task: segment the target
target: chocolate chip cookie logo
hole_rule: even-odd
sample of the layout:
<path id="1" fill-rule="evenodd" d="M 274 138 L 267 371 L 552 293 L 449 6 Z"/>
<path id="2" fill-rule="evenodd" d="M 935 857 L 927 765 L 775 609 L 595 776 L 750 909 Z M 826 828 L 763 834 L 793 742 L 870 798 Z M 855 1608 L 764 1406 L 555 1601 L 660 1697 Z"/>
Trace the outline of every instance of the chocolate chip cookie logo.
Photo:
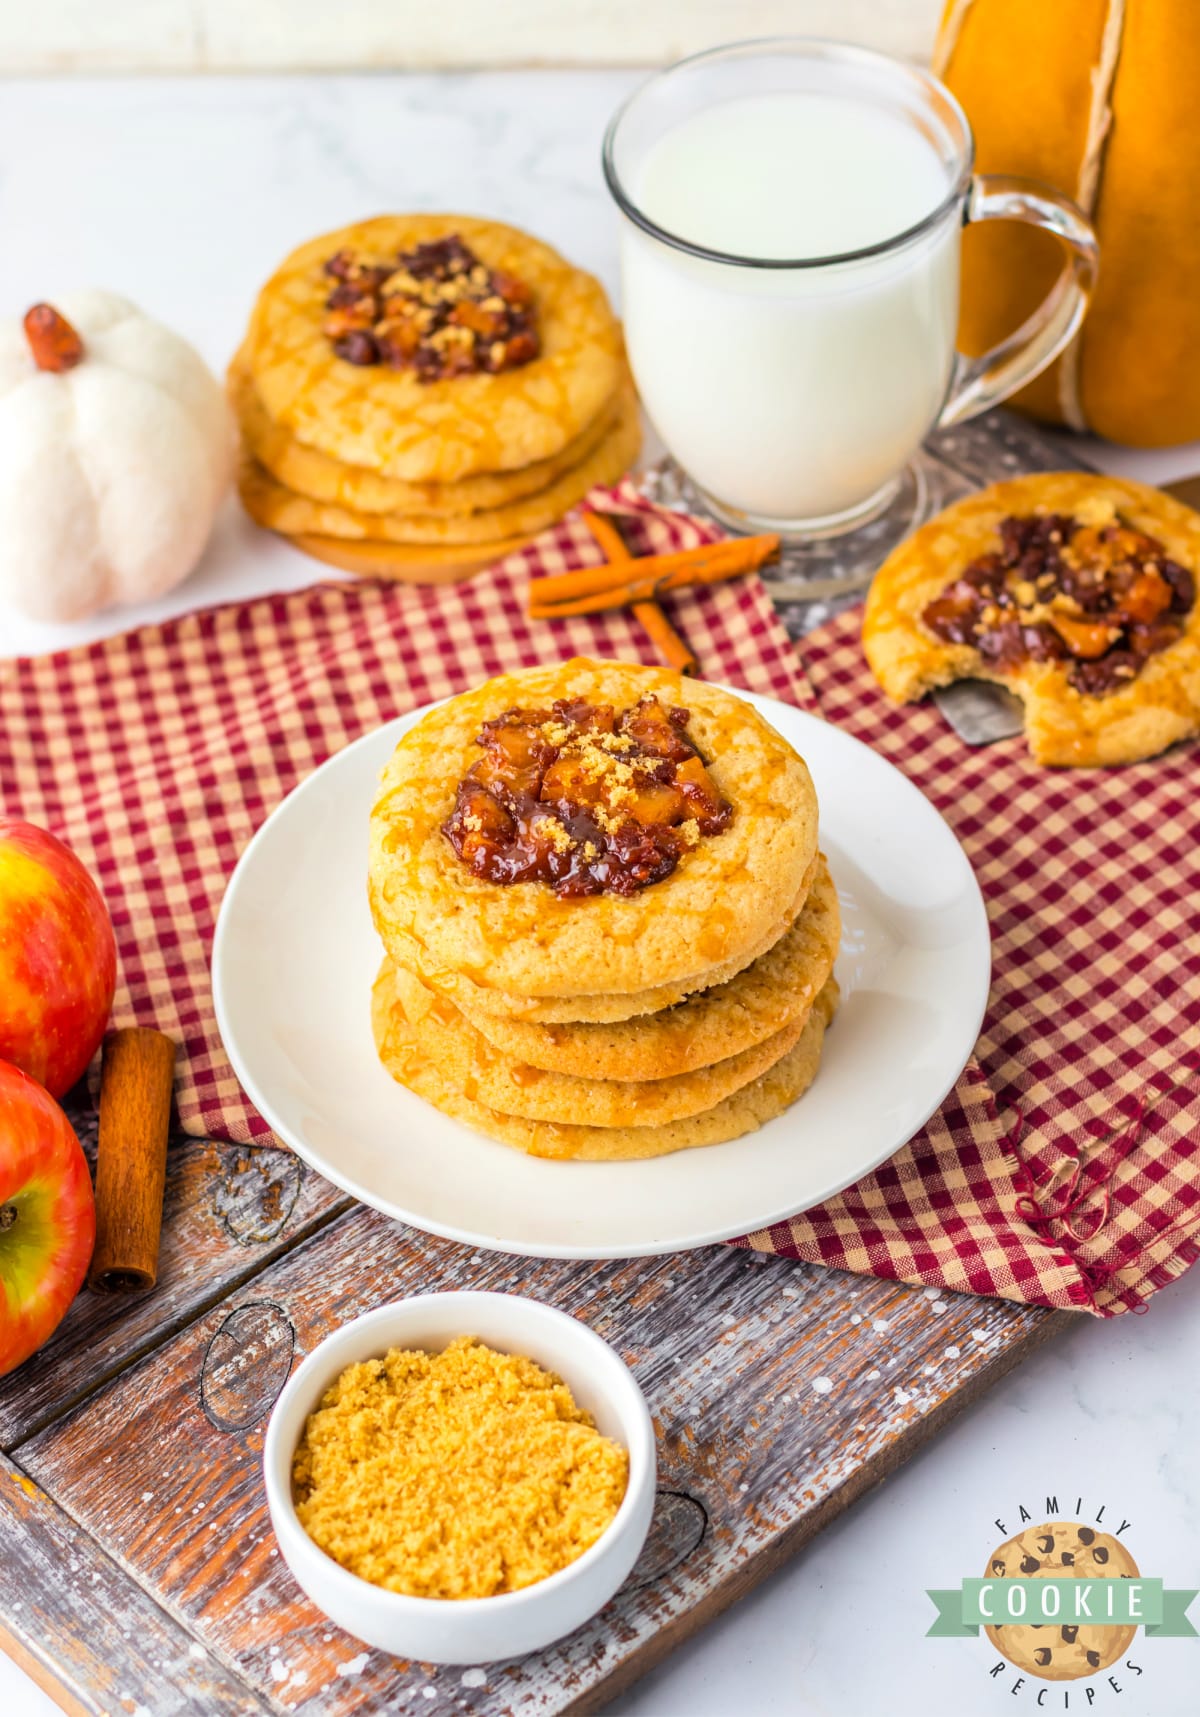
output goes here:
<path id="1" fill-rule="evenodd" d="M 1028 1510 L 1020 1508 L 1025 1529 L 999 1543 L 987 1559 L 983 1576 L 965 1578 L 958 1589 L 927 1591 L 939 1612 L 928 1637 L 978 1636 L 981 1627 L 1002 1658 L 1022 1674 L 1009 1691 L 1018 1694 L 1025 1676 L 1049 1682 L 1065 1682 L 1098 1675 L 1125 1660 L 1140 1626 L 1147 1637 L 1198 1637 L 1185 1612 L 1198 1591 L 1166 1588 L 1161 1578 L 1145 1576 L 1119 1535 L 1130 1525 L 1126 1520 L 1112 1533 L 1072 1520 L 1049 1519 L 1036 1526 Z M 1126 1661 L 1127 1672 L 1141 1676 L 1142 1667 Z M 1004 1672 L 1004 1662 L 989 1671 L 994 1680 Z M 1110 1683 L 1118 1694 L 1122 1687 L 1111 1674 Z M 1091 1706 L 1095 1692 L 1088 1690 L 1086 1703 Z M 1047 1497 L 1048 1511 L 1057 1502 Z"/>
<path id="2" fill-rule="evenodd" d="M 987 1638 L 1015 1666 L 1047 1680 L 1073 1680 L 1094 1674 L 1120 1660 L 1136 1637 L 1136 1624 L 1120 1625 L 1097 1619 L 1106 1613 L 1099 1593 L 1092 1593 L 1088 1598 L 1083 1619 L 1078 1615 L 1078 1602 L 1070 1606 L 1070 1617 L 1062 1621 L 1062 1601 L 1049 1600 L 1055 1616 L 1047 1620 L 997 1620 L 985 1627 Z M 1081 1583 L 1071 1595 L 1077 1600 L 1083 1595 L 1082 1582 L 1116 1578 L 1137 1579 L 1141 1573 L 1132 1556 L 1115 1537 L 1078 1523 L 1054 1522 L 1030 1529 L 1002 1543 L 988 1559 L 987 1574 L 992 1580 L 1068 1578 Z M 1015 1587 L 998 1595 L 989 1592 L 985 1605 L 994 1615 L 1011 1617 L 1009 1601 L 1022 1591 L 1021 1614 L 1042 1613 L 1048 1608 L 1044 1602 L 1030 1603 L 1022 1588 Z M 1049 1589 L 1035 1596 L 1048 1599 Z"/>

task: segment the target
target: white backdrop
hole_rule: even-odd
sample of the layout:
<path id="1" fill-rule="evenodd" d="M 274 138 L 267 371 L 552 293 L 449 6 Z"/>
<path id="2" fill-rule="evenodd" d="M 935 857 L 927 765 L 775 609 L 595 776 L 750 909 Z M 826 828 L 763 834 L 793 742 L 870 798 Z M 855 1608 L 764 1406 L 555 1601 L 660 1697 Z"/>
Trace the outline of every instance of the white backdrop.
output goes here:
<path id="1" fill-rule="evenodd" d="M 268 0 L 54 0 L 26 6 L 0 2 L 0 72 L 374 69 L 573 64 L 624 65 L 664 62 L 723 41 L 776 33 L 808 33 L 864 43 L 897 55 L 927 59 L 942 0 L 498 0 Z"/>

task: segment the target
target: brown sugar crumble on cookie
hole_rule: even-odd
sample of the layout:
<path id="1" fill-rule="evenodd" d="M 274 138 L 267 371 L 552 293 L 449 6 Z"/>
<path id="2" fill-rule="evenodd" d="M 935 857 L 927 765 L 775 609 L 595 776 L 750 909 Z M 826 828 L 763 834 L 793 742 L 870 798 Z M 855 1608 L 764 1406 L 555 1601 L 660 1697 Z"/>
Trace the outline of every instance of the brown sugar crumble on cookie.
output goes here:
<path id="1" fill-rule="evenodd" d="M 484 724 L 476 740 L 485 753 L 458 785 L 454 809 L 442 829 L 455 851 L 476 877 L 500 884 L 542 880 L 564 897 L 611 893 L 628 896 L 670 875 L 686 851 L 730 826 L 734 809 L 717 791 L 700 756 L 685 731 L 690 715 L 686 709 L 666 708 L 650 694 L 622 712 L 583 700 L 557 700 L 551 708 L 513 708 Z"/>
<path id="2" fill-rule="evenodd" d="M 1171 558 L 1159 540 L 1123 522 L 1110 502 L 1099 502 L 1076 515 L 1045 513 L 1005 517 L 999 524 L 1000 549 L 977 557 L 920 614 L 926 630 L 945 642 L 973 646 L 987 664 L 999 671 L 1016 670 L 1028 662 L 1069 662 L 1068 681 L 1079 693 L 1100 698 L 1135 679 L 1149 658 L 1181 638 L 1195 599 L 1194 575 Z"/>
<path id="3" fill-rule="evenodd" d="M 393 261 L 372 261 L 345 247 L 325 262 L 325 273 L 337 282 L 327 298 L 323 330 L 340 359 L 359 366 L 385 365 L 413 371 L 418 381 L 426 383 L 470 373 L 498 373 L 530 362 L 540 351 L 530 288 L 506 272 L 489 269 L 456 233 L 400 252 Z"/>

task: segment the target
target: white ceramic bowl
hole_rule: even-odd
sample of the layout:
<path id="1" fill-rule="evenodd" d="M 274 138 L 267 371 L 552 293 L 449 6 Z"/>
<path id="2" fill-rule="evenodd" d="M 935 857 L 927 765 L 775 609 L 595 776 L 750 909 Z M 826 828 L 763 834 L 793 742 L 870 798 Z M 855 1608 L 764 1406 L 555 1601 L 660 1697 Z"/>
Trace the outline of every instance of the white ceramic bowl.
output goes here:
<path id="1" fill-rule="evenodd" d="M 643 1546 L 653 1513 L 656 1469 L 654 1434 L 646 1402 L 626 1365 L 609 1345 L 577 1319 L 547 1305 L 514 1295 L 456 1292 L 408 1298 L 360 1316 L 328 1337 L 306 1358 L 283 1389 L 269 1421 L 264 1452 L 264 1472 L 269 1511 L 282 1555 L 303 1591 L 334 1622 L 367 1644 L 399 1656 L 448 1665 L 482 1663 L 528 1654 L 575 1630 L 596 1613 L 625 1581 Z M 601 1538 L 571 1565 L 528 1588 L 483 1599 L 443 1600 L 405 1596 L 374 1586 L 341 1567 L 317 1546 L 298 1522 L 291 1497 L 290 1465 L 306 1420 L 325 1390 L 348 1364 L 384 1354 L 391 1347 L 438 1351 L 462 1334 L 475 1335 L 497 1350 L 528 1356 L 564 1379 L 578 1404 L 592 1414 L 599 1430 L 629 1450 L 629 1486 L 618 1513 Z"/>

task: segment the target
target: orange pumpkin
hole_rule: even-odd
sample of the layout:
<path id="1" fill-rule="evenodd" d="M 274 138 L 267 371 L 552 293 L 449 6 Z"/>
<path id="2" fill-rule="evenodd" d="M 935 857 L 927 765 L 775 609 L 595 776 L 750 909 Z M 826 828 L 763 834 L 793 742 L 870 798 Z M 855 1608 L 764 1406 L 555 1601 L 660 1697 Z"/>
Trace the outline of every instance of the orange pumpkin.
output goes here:
<path id="1" fill-rule="evenodd" d="M 1200 6 L 1196 0 L 950 0 L 942 19 L 933 66 L 964 106 L 977 138 L 978 169 L 1040 178 L 1079 203 L 1098 229 L 1101 258 L 1098 285 L 1083 328 L 1063 357 L 1022 391 L 1013 402 L 1036 417 L 1139 446 L 1160 446 L 1200 438 Z M 968 229 L 964 238 L 960 341 L 965 352 L 979 353 L 1013 330 L 1041 301 L 1062 261 L 1058 246 L 1045 234 L 1016 224 L 996 223 Z"/>

